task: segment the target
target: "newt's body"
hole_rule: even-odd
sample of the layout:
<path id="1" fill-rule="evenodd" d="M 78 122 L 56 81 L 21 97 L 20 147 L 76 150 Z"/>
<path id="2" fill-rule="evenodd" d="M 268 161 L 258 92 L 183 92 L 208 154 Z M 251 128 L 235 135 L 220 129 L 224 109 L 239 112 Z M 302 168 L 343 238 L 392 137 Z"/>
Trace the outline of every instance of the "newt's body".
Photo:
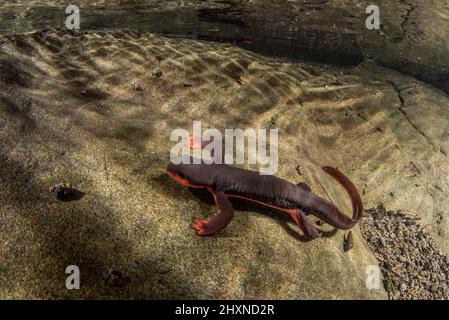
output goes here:
<path id="1" fill-rule="evenodd" d="M 356 188 L 349 179 L 336 169 L 329 167 L 323 167 L 324 171 L 336 179 L 346 190 L 351 198 L 353 213 L 352 219 L 345 215 L 332 203 L 312 193 L 305 184 L 295 185 L 285 180 L 273 176 L 261 175 L 257 172 L 242 169 L 220 164 L 177 164 L 169 163 L 167 170 L 168 175 L 178 182 L 188 187 L 195 188 L 206 188 L 213 196 L 219 211 L 215 217 L 208 221 L 195 218 L 192 226 L 198 235 L 210 235 L 223 229 L 232 219 L 234 215 L 234 210 L 228 198 L 240 198 L 283 211 L 289 213 L 305 234 L 311 238 L 318 238 L 321 234 L 315 226 L 305 215 L 313 214 L 333 227 L 346 230 L 352 228 L 362 216 L 363 208 L 360 196 Z"/>

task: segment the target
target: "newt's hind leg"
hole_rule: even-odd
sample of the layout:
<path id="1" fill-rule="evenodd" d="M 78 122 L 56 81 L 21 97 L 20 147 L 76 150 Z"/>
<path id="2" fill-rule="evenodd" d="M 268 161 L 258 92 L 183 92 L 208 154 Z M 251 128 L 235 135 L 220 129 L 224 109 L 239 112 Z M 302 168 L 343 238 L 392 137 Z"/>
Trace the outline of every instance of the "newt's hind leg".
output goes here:
<path id="1" fill-rule="evenodd" d="M 216 216 L 209 220 L 208 221 L 199 219 L 195 217 L 193 219 L 193 224 L 190 226 L 195 230 L 197 235 L 204 236 L 211 235 L 221 230 L 227 226 L 234 216 L 234 209 L 231 203 L 223 192 L 215 192 L 212 188 L 208 187 L 209 192 L 213 195 L 216 204 L 219 210 Z"/>
<path id="2" fill-rule="evenodd" d="M 321 237 L 321 233 L 315 226 L 306 216 L 302 210 L 298 209 L 291 209 L 293 210 L 289 210 L 289 212 L 291 216 L 299 226 L 303 232 L 306 236 L 312 239 L 315 239 Z"/>

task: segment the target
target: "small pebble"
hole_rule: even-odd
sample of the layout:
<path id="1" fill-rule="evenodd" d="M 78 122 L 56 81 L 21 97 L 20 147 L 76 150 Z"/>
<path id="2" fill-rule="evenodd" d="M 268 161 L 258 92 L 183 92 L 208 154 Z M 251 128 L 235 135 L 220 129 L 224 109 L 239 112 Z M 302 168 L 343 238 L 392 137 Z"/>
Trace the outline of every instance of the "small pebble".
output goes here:
<path id="1" fill-rule="evenodd" d="M 348 231 L 350 232 L 346 235 L 344 235 L 344 236 L 343 246 L 344 252 L 347 252 L 353 248 L 354 244 L 353 235 L 352 236 L 352 231 Z"/>
<path id="2" fill-rule="evenodd" d="M 49 192 L 57 199 L 64 202 L 71 201 L 80 200 L 84 195 L 84 193 L 78 190 L 71 185 L 73 184 L 67 183 L 60 183 L 58 184 L 53 186 L 49 188 Z"/>
<path id="3" fill-rule="evenodd" d="M 134 82 L 131 84 L 131 88 L 136 91 L 141 91 L 143 90 L 141 86 L 136 82 Z"/>
<path id="4" fill-rule="evenodd" d="M 154 68 L 156 69 L 153 69 L 152 73 L 153 77 L 157 78 L 157 79 L 162 77 L 162 73 L 163 74 L 161 70 L 158 68 Z"/>
<path id="5" fill-rule="evenodd" d="M 124 277 L 120 271 L 113 270 L 109 270 L 101 273 L 101 276 L 105 283 L 105 285 L 112 287 L 122 287 L 129 283 L 130 282 L 130 278 L 128 277 Z"/>

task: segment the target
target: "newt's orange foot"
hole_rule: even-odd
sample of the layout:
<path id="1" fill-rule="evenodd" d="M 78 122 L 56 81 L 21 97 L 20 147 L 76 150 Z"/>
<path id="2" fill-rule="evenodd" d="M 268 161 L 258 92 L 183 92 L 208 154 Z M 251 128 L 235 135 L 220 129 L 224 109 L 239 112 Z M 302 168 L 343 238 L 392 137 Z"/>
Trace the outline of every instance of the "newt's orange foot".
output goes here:
<path id="1" fill-rule="evenodd" d="M 205 228 L 207 223 L 207 221 L 199 219 L 199 218 L 194 217 L 192 218 L 193 224 L 192 222 L 191 227 L 195 230 L 197 235 L 202 236 L 207 235 L 206 232 Z"/>

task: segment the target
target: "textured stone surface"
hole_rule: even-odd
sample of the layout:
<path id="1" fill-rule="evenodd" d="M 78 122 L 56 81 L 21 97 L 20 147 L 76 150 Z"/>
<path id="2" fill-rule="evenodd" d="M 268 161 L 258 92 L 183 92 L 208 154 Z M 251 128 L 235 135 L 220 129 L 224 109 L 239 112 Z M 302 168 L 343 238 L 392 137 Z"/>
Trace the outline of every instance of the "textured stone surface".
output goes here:
<path id="1" fill-rule="evenodd" d="M 259 40 L 265 39 L 272 44 L 261 43 L 259 50 L 304 57 L 321 61 L 337 62 L 355 64 L 366 59 L 373 60 L 382 65 L 416 77 L 448 92 L 449 92 L 449 57 L 447 53 L 449 49 L 449 7 L 446 0 L 421 1 L 417 0 L 381 0 L 376 2 L 360 0 L 354 1 L 341 0 L 337 1 L 322 0 L 318 1 L 272 1 L 259 0 L 247 3 L 241 14 L 252 28 L 245 32 Z M 365 12 L 366 8 L 373 4 L 379 5 L 381 30 L 367 30 L 365 23 L 368 16 Z"/>
<path id="2" fill-rule="evenodd" d="M 238 211 L 234 220 L 224 231 L 214 237 L 200 238 L 189 228 L 191 216 L 209 217 L 216 209 L 169 179 L 164 172 L 171 146 L 169 135 L 174 128 L 190 128 L 193 120 L 202 120 L 204 127 L 227 128 L 272 127 L 280 130 L 280 163 L 278 175 L 293 182 L 305 181 L 320 195 L 327 196 L 347 212 L 349 207 L 344 191 L 318 168 L 322 165 L 333 165 L 345 172 L 363 192 L 367 207 L 381 202 L 387 207 L 416 212 L 444 251 L 448 249 L 447 218 L 448 198 L 448 98 L 438 90 L 432 89 L 409 77 L 366 63 L 352 69 L 339 68 L 271 59 L 224 44 L 213 44 L 190 40 L 168 39 L 126 31 L 113 31 L 81 34 L 75 37 L 65 33 L 44 32 L 6 37 L 0 52 L 0 276 L 0 298 L 271 298 L 301 299 L 318 298 L 386 298 L 385 291 L 368 291 L 365 286 L 366 266 L 377 263 L 356 227 L 354 234 L 354 249 L 343 253 L 343 232 L 329 233 L 329 237 L 304 243 L 299 230 L 288 217 L 275 213 Z M 71 183 L 85 194 L 79 201 L 59 203 L 47 189 L 60 182 Z M 100 274 L 111 269 L 118 270 L 132 281 L 121 289 L 104 286 Z M 81 268 L 81 291 L 65 291 L 65 266 L 76 264 Z M 152 74 L 156 68 L 163 72 L 159 78 Z M 302 177 L 294 168 L 302 166 Z M 238 83 L 239 76 L 244 79 L 244 86 Z"/>

